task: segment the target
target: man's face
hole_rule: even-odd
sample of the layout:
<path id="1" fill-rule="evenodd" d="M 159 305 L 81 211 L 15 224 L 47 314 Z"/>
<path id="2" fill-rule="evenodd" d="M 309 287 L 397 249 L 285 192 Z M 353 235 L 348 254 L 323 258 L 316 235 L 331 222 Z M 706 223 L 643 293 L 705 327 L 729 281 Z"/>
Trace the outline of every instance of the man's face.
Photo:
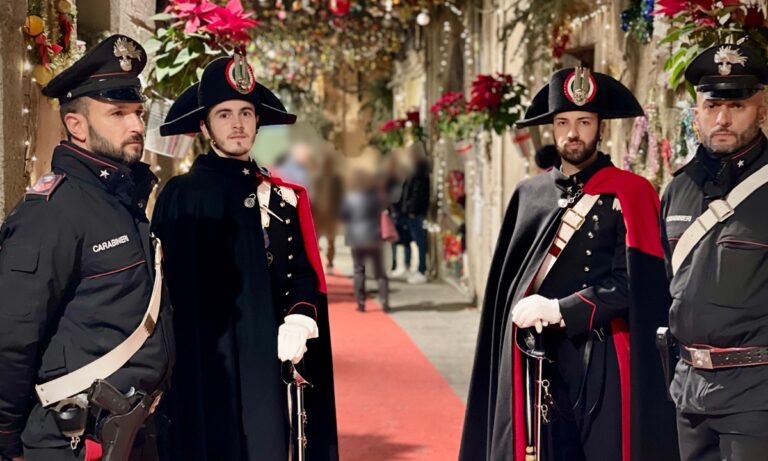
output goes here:
<path id="1" fill-rule="evenodd" d="M 749 98 L 740 100 L 727 100 L 721 101 L 708 99 L 701 93 L 697 93 L 697 103 L 694 113 L 696 125 L 698 129 L 701 142 L 711 153 L 722 156 L 733 154 L 743 148 L 757 136 L 766 116 L 766 111 L 763 92 L 759 92 Z"/>
<path id="2" fill-rule="evenodd" d="M 228 100 L 213 106 L 210 110 L 208 116 L 208 126 L 202 126 L 203 132 L 214 141 L 216 148 L 224 154 L 233 157 L 240 157 L 249 153 L 255 140 L 259 118 L 252 103 L 240 100 Z"/>
<path id="3" fill-rule="evenodd" d="M 90 99 L 87 104 L 87 114 L 78 114 L 84 118 L 88 133 L 85 139 L 86 148 L 93 152 L 103 155 L 125 164 L 131 164 L 141 159 L 143 153 L 145 128 L 143 119 L 144 109 L 143 103 L 135 102 L 112 102 Z"/>
<path id="4" fill-rule="evenodd" d="M 558 153 L 567 162 L 575 166 L 580 165 L 592 157 L 596 151 L 599 138 L 600 126 L 597 114 L 588 112 L 573 111 L 556 114 L 553 121 L 553 127 Z"/>

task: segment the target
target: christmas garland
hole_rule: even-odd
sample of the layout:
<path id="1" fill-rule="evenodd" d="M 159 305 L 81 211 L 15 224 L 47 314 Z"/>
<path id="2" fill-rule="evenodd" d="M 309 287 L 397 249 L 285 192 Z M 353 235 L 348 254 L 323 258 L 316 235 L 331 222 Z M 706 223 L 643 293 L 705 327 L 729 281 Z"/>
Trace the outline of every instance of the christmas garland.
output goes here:
<path id="1" fill-rule="evenodd" d="M 73 0 L 30 0 L 28 4 L 28 12 L 23 29 L 27 39 L 27 48 L 30 58 L 30 62 L 34 63 L 32 70 L 33 79 L 41 86 L 45 86 L 54 76 L 70 66 L 83 55 L 83 47 L 78 44 L 76 28 L 77 10 Z"/>

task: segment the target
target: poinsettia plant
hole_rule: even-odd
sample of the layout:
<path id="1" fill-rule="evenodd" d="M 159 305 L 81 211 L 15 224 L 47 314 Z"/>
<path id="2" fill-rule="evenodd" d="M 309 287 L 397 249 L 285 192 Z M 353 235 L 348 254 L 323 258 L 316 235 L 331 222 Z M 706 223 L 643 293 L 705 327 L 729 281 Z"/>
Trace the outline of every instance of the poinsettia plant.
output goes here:
<path id="1" fill-rule="evenodd" d="M 170 0 L 165 11 L 149 18 L 159 24 L 157 31 L 144 46 L 149 56 L 154 55 L 155 64 L 149 76 L 149 86 L 156 92 L 163 96 L 174 97 L 187 87 L 200 79 L 205 66 L 215 58 L 230 54 L 236 49 L 244 49 L 250 38 L 249 30 L 258 25 L 258 21 L 252 18 L 253 12 L 246 13 L 240 0 L 230 0 L 223 6 L 208 0 Z"/>
<path id="2" fill-rule="evenodd" d="M 654 14 L 671 25 L 666 35 L 658 45 L 671 44 L 674 49 L 665 64 L 665 71 L 669 72 L 669 86 L 675 90 L 684 80 L 684 71 L 693 59 L 703 50 L 720 43 L 740 43 L 761 50 L 768 49 L 768 28 L 766 22 L 766 11 L 753 0 L 657 0 Z"/>
<path id="3" fill-rule="evenodd" d="M 404 119 L 389 119 L 379 129 L 379 144 L 386 152 L 403 146 L 405 141 L 406 124 L 408 120 Z"/>
<path id="4" fill-rule="evenodd" d="M 471 85 L 471 98 L 468 104 L 469 108 L 478 115 L 480 122 L 485 130 L 501 134 L 524 116 L 525 108 L 521 102 L 526 92 L 526 87 L 519 83 L 515 82 L 511 76 L 507 74 L 498 73 L 494 75 L 478 75 Z"/>
<path id="5" fill-rule="evenodd" d="M 446 92 L 442 96 L 430 109 L 438 136 L 458 140 L 466 139 L 472 135 L 475 130 L 476 122 L 474 113 L 470 111 L 463 93 L 455 92 Z"/>

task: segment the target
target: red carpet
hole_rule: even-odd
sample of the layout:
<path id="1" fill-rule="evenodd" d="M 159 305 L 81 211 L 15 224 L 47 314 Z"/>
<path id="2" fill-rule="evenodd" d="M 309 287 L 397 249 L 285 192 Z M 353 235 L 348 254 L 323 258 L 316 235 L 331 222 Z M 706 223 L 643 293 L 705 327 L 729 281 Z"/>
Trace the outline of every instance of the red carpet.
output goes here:
<path id="1" fill-rule="evenodd" d="M 328 280 L 341 460 L 346 461 L 394 461 L 398 460 L 439 461 L 450 461 L 457 459 L 464 409 L 464 405 L 451 387 L 401 328 L 383 312 L 377 303 L 369 301 L 365 313 L 356 312 L 350 279 L 331 276 Z"/>

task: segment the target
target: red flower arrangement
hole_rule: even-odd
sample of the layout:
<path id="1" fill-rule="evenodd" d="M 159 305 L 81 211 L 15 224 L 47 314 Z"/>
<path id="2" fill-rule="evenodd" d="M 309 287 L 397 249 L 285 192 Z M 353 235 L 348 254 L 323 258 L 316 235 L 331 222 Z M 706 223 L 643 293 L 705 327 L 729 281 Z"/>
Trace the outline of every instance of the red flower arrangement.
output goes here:
<path id="1" fill-rule="evenodd" d="M 471 84 L 471 93 L 472 97 L 468 104 L 470 110 L 478 114 L 483 127 L 488 131 L 492 130 L 500 134 L 513 125 L 524 116 L 525 109 L 522 105 L 522 98 L 526 91 L 525 86 L 515 82 L 510 75 L 498 73 L 494 76 L 479 74 Z"/>
<path id="2" fill-rule="evenodd" d="M 251 39 L 246 30 L 259 25 L 258 21 L 250 18 L 254 13 L 245 13 L 240 0 L 229 0 L 225 6 L 221 6 L 208 0 L 171 0 L 165 11 L 176 16 L 185 23 L 184 33 L 188 34 L 195 33 L 201 30 L 212 34 L 219 39 L 240 43 L 246 42 Z"/>
<path id="3" fill-rule="evenodd" d="M 433 119 L 436 125 L 436 130 L 440 136 L 444 136 L 456 140 L 464 139 L 471 135 L 475 125 L 474 114 L 470 111 L 463 94 L 458 92 L 446 92 L 436 103 L 431 106 L 430 111 L 433 115 Z"/>
<path id="4" fill-rule="evenodd" d="M 659 45 L 672 44 L 674 48 L 665 64 L 665 71 L 669 72 L 669 84 L 674 89 L 684 81 L 683 72 L 690 62 L 703 50 L 719 43 L 734 43 L 745 38 L 742 44 L 764 52 L 763 45 L 768 37 L 768 29 L 764 10 L 754 2 L 743 0 L 657 0 L 654 15 L 670 24 L 667 36 L 659 42 Z"/>
<path id="5" fill-rule="evenodd" d="M 451 233 L 446 232 L 442 238 L 444 259 L 450 262 L 455 262 L 460 258 L 464 250 L 461 236 Z"/>
<path id="6" fill-rule="evenodd" d="M 397 130 L 401 130 L 405 128 L 406 120 L 404 119 L 392 119 L 385 122 L 379 129 L 380 133 L 385 134 L 391 133 Z"/>

